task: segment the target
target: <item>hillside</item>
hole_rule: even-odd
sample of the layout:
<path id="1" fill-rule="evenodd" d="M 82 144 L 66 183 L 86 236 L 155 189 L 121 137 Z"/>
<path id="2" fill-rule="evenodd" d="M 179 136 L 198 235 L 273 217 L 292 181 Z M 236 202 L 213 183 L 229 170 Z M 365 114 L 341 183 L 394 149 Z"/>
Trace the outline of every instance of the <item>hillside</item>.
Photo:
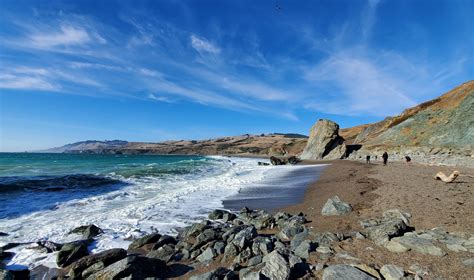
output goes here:
<path id="1" fill-rule="evenodd" d="M 169 141 L 154 143 L 117 141 L 89 141 L 79 142 L 48 150 L 45 152 L 85 153 L 120 154 L 170 154 L 193 155 L 197 154 L 208 155 L 259 155 L 263 156 L 274 155 L 284 156 L 295 155 L 301 152 L 306 144 L 307 137 L 303 135 L 275 133 L 276 134 L 258 135 L 246 135 L 226 137 L 204 140 L 185 140 Z"/>

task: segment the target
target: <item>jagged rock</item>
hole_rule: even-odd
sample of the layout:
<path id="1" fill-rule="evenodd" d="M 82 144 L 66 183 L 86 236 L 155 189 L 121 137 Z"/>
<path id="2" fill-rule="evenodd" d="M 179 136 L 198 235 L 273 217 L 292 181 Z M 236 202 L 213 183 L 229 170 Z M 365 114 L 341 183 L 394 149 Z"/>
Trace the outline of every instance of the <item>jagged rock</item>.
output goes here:
<path id="1" fill-rule="evenodd" d="M 350 265 L 346 265 L 340 264 L 342 265 L 332 265 L 324 269 L 322 280 L 337 280 L 341 279 L 350 280 L 368 280 L 377 279 L 370 275 Z"/>
<path id="2" fill-rule="evenodd" d="M 330 246 L 333 242 L 339 241 L 339 239 L 336 234 L 329 232 L 324 232 L 322 233 L 316 233 L 315 236 L 314 241 L 321 246 L 322 245 L 326 246 Z"/>
<path id="3" fill-rule="evenodd" d="M 213 247 L 217 254 L 219 255 L 224 253 L 226 244 L 223 242 L 216 242 Z"/>
<path id="4" fill-rule="evenodd" d="M 276 250 L 267 255 L 263 258 L 263 262 L 265 265 L 262 270 L 261 273 L 267 277 L 271 279 L 281 280 L 284 279 L 289 279 L 290 275 L 290 269 L 288 261 Z"/>
<path id="5" fill-rule="evenodd" d="M 147 244 L 158 242 L 158 241 L 161 237 L 161 234 L 157 233 L 153 233 L 144 236 L 140 238 L 135 240 L 129 245 L 128 249 L 130 250 L 137 249 Z"/>
<path id="6" fill-rule="evenodd" d="M 297 235 L 308 230 L 302 225 L 298 224 L 294 224 L 290 223 L 285 226 L 284 227 L 277 235 L 277 236 L 280 240 L 287 241 L 291 240 L 292 239 Z"/>
<path id="7" fill-rule="evenodd" d="M 257 236 L 257 232 L 255 227 L 253 226 L 245 226 L 244 228 L 235 234 L 235 235 L 231 241 L 231 243 L 237 246 L 238 248 L 242 249 L 249 245 L 252 239 Z"/>
<path id="8" fill-rule="evenodd" d="M 215 220 L 222 219 L 225 213 L 228 213 L 228 211 L 217 209 L 213 211 L 208 215 L 208 218 L 211 220 Z"/>
<path id="9" fill-rule="evenodd" d="M 365 264 L 355 264 L 351 266 L 353 266 L 366 273 L 370 275 L 371 276 L 375 277 L 377 279 L 382 279 L 382 278 L 377 270 L 372 267 Z"/>
<path id="10" fill-rule="evenodd" d="M 159 238 L 159 239 L 154 245 L 152 249 L 152 250 L 156 250 L 165 245 L 175 245 L 177 244 L 177 240 L 173 237 L 168 235 L 164 235 Z"/>
<path id="11" fill-rule="evenodd" d="M 285 165 L 285 161 L 281 159 L 274 156 L 271 156 L 270 159 L 271 164 L 274 165 Z"/>
<path id="12" fill-rule="evenodd" d="M 86 239 L 91 239 L 103 233 L 103 230 L 101 229 L 97 226 L 93 224 L 89 225 L 87 225 L 78 227 L 70 231 L 69 233 L 78 234 L 82 234 L 83 238 Z"/>
<path id="13" fill-rule="evenodd" d="M 79 241 L 77 242 L 67 243 L 63 245 L 60 251 L 58 252 L 56 261 L 59 267 L 65 267 L 79 259 L 88 255 L 87 243 L 83 241 Z"/>
<path id="14" fill-rule="evenodd" d="M 322 215 L 326 216 L 341 215 L 346 214 L 352 211 L 352 207 L 347 203 L 343 201 L 337 196 L 333 196 L 332 198 L 329 198 L 323 207 L 321 213 Z"/>
<path id="15" fill-rule="evenodd" d="M 231 280 L 238 279 L 238 276 L 232 271 L 226 268 L 222 267 L 220 267 L 210 272 L 194 276 L 189 279 L 192 280 L 221 280 L 219 279 Z"/>
<path id="16" fill-rule="evenodd" d="M 397 280 L 401 279 L 404 275 L 404 271 L 403 268 L 400 267 L 395 265 L 389 264 L 388 265 L 384 265 L 380 270 L 380 272 L 385 279 L 388 280 Z"/>
<path id="17" fill-rule="evenodd" d="M 300 162 L 300 159 L 296 158 L 298 157 L 292 156 L 288 158 L 288 163 L 289 163 L 293 165 L 294 165 Z"/>
<path id="18" fill-rule="evenodd" d="M 312 241 L 308 240 L 305 240 L 300 243 L 300 244 L 294 251 L 295 255 L 304 259 L 308 259 L 309 257 L 309 253 L 314 251 L 315 249 L 315 245 Z"/>
<path id="19" fill-rule="evenodd" d="M 200 223 L 196 223 L 186 228 L 181 232 L 178 235 L 178 239 L 183 240 L 185 240 L 189 238 L 194 238 L 200 234 L 200 233 L 209 228 L 210 228 L 210 224 L 209 221 L 204 221 Z"/>
<path id="20" fill-rule="evenodd" d="M 49 241 L 41 240 L 43 241 L 40 241 L 36 242 L 37 248 L 38 248 L 45 251 L 45 253 L 49 253 L 61 250 L 62 244 L 60 244 Z"/>
<path id="21" fill-rule="evenodd" d="M 294 251 L 304 240 L 308 238 L 309 234 L 309 231 L 303 231 L 303 232 L 296 234 L 293 238 L 290 243 L 290 249 Z"/>
<path id="22" fill-rule="evenodd" d="M 250 248 L 246 248 L 246 249 L 241 251 L 239 255 L 234 259 L 234 263 L 237 263 L 242 264 L 249 260 L 252 256 L 252 250 Z"/>
<path id="23" fill-rule="evenodd" d="M 174 247 L 170 245 L 165 245 L 155 250 L 153 250 L 147 254 L 148 259 L 149 258 L 161 260 L 165 262 L 168 262 L 173 259 L 173 258 L 177 252 L 176 251 Z"/>
<path id="24" fill-rule="evenodd" d="M 253 266 L 257 265 L 261 263 L 263 259 L 261 255 L 257 255 L 249 259 L 248 264 L 248 266 Z"/>
<path id="25" fill-rule="evenodd" d="M 227 213 L 224 213 L 222 218 L 223 222 L 227 223 L 228 222 L 232 221 L 237 218 L 237 214 L 236 216 L 235 214 L 230 212 L 225 212 Z"/>
<path id="26" fill-rule="evenodd" d="M 361 226 L 366 229 L 366 234 L 368 238 L 372 240 L 378 245 L 383 245 L 388 242 L 391 237 L 401 236 L 404 233 L 409 230 L 409 218 L 412 216 L 408 213 L 405 213 L 397 209 L 392 210 L 384 211 L 382 219 L 377 219 L 361 220 Z"/>
<path id="27" fill-rule="evenodd" d="M 232 244 L 227 244 L 224 251 L 224 255 L 222 261 L 224 262 L 231 259 L 235 258 L 239 253 L 239 251 L 238 247 Z"/>
<path id="28" fill-rule="evenodd" d="M 241 269 L 239 272 L 239 279 L 244 280 L 267 280 L 268 278 L 264 276 L 261 272 L 261 271 L 265 265 L 264 263 L 261 263 L 255 266 L 250 266 L 246 268 Z"/>
<path id="29" fill-rule="evenodd" d="M 431 241 L 427 239 L 421 238 L 417 235 L 415 233 L 411 234 L 408 233 L 401 237 L 392 238 L 391 242 L 402 244 L 402 246 L 417 252 L 424 254 L 428 254 L 438 256 L 442 256 L 446 254 L 438 247 L 434 245 Z"/>
<path id="30" fill-rule="evenodd" d="M 193 249 L 194 249 L 198 248 L 211 241 L 216 240 L 219 236 L 216 230 L 211 228 L 205 230 L 196 237 L 196 240 L 192 248 Z"/>
<path id="31" fill-rule="evenodd" d="M 218 256 L 213 248 L 208 248 L 202 252 L 196 259 L 201 262 L 206 262 L 211 261 L 214 257 Z"/>
<path id="32" fill-rule="evenodd" d="M 391 252 L 397 253 L 401 253 L 405 252 L 409 250 L 408 248 L 400 244 L 400 243 L 393 240 L 391 240 L 385 243 L 384 242 L 384 247 L 388 249 Z"/>
<path id="33" fill-rule="evenodd" d="M 334 122 L 327 120 L 320 119 L 316 123 L 311 129 L 309 138 L 306 146 L 303 151 L 301 155 L 301 159 L 310 160 L 333 159 L 340 159 L 344 157 L 346 152 L 346 148 L 344 143 L 344 139 L 338 134 L 339 129 L 339 125 Z"/>
<path id="34" fill-rule="evenodd" d="M 143 279 L 149 277 L 162 277 L 166 269 L 164 262 L 156 259 L 152 259 L 136 255 L 131 255 L 104 268 L 104 269 L 89 276 L 87 279 L 95 279 L 99 280 L 128 278 L 129 279 Z"/>
<path id="35" fill-rule="evenodd" d="M 266 255 L 270 253 L 275 248 L 274 244 L 270 238 L 261 236 L 257 236 L 259 237 L 254 238 L 252 246 L 252 251 L 254 255 Z"/>
<path id="36" fill-rule="evenodd" d="M 100 263 L 102 268 L 107 266 L 126 257 L 128 253 L 123 249 L 111 249 L 102 252 L 84 257 L 76 261 L 70 266 L 69 275 L 70 278 L 75 279 L 87 278 L 88 277 L 81 276 L 84 270 L 88 269 L 91 266 L 95 264 Z M 87 274 L 92 274 L 91 272 Z"/>

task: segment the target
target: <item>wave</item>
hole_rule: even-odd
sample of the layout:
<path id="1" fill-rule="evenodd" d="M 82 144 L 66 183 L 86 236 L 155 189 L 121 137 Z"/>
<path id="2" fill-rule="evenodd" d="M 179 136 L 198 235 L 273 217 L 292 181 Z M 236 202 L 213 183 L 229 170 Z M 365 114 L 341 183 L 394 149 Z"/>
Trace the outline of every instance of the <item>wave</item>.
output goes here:
<path id="1" fill-rule="evenodd" d="M 80 174 L 71 174 L 73 175 L 57 176 L 50 176 L 24 177 L 0 177 L 0 193 L 16 192 L 23 191 L 50 191 L 54 192 L 75 189 L 85 189 L 116 184 L 123 183 L 119 180 L 108 177 L 94 175 Z"/>

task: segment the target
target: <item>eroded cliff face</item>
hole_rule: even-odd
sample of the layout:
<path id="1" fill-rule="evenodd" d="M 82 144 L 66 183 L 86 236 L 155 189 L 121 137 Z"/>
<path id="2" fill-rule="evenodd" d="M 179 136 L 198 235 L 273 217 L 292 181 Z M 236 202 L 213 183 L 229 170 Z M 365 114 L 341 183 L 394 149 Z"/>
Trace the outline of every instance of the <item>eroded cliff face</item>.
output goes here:
<path id="1" fill-rule="evenodd" d="M 323 119 L 319 119 L 313 126 L 310 131 L 310 135 L 306 146 L 301 155 L 301 159 L 310 160 L 335 159 L 340 159 L 344 157 L 346 151 L 346 147 L 344 143 L 344 138 L 338 135 L 339 129 L 339 125 L 332 121 Z"/>

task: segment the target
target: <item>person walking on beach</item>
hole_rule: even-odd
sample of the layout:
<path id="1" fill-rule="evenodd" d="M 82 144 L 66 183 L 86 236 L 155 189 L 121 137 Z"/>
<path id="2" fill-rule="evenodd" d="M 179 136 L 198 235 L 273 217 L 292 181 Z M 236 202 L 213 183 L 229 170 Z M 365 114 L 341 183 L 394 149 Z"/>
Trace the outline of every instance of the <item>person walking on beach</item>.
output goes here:
<path id="1" fill-rule="evenodd" d="M 370 155 L 367 155 L 366 158 L 366 164 L 370 164 Z"/>
<path id="2" fill-rule="evenodd" d="M 405 156 L 406 164 L 410 164 L 411 162 L 411 158 L 409 156 Z"/>
<path id="3" fill-rule="evenodd" d="M 384 152 L 382 156 L 383 160 L 383 164 L 386 165 L 387 165 L 388 157 L 388 153 L 386 152 Z"/>

